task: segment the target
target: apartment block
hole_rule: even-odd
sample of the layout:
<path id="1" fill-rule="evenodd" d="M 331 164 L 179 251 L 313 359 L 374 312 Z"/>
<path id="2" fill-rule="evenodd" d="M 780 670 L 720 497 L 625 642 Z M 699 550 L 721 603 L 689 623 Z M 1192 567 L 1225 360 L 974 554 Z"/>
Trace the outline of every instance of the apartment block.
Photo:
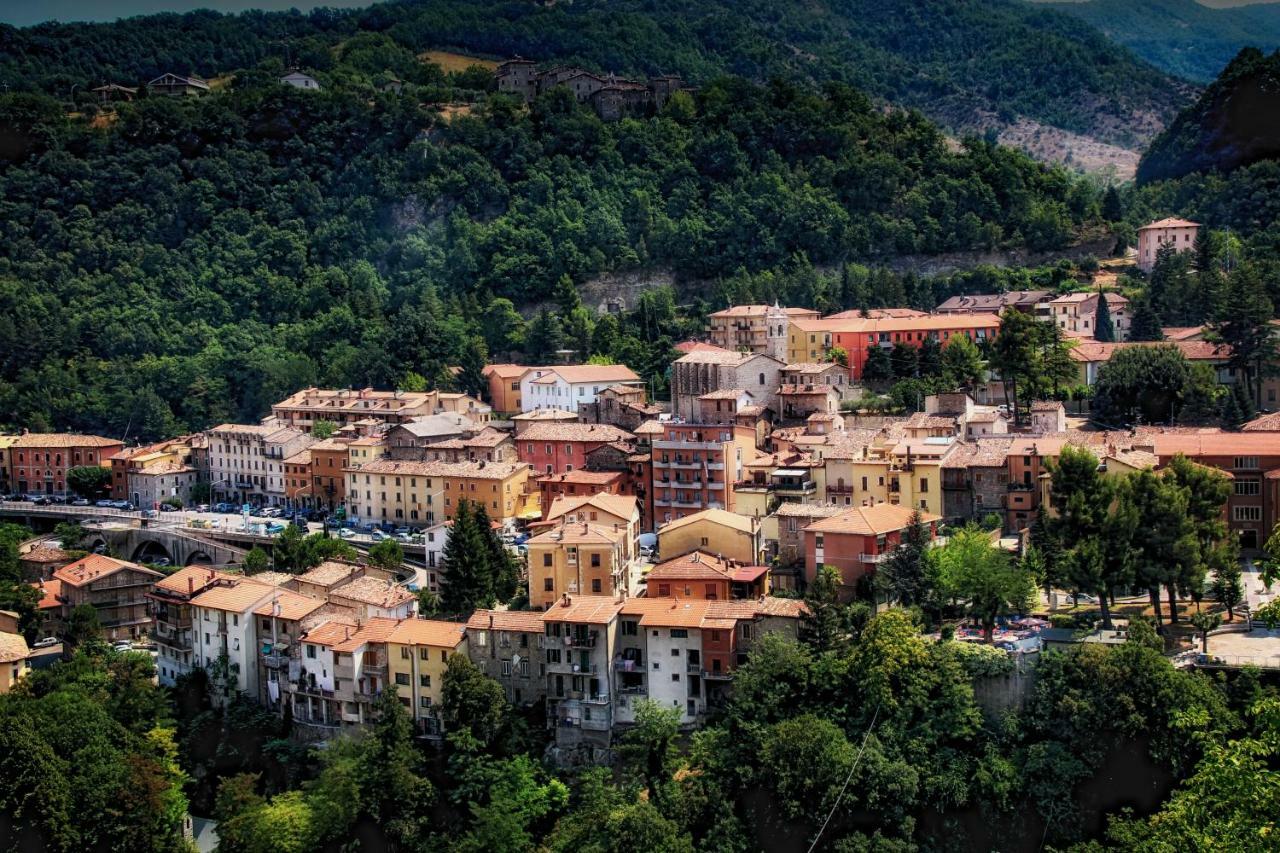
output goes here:
<path id="1" fill-rule="evenodd" d="M 739 480 L 744 464 L 755 456 L 755 430 L 740 425 L 707 425 L 668 423 L 663 426 L 663 434 L 652 442 L 651 459 L 655 521 L 660 526 L 706 509 L 735 510 L 735 503 L 731 485 Z"/>
<path id="2" fill-rule="evenodd" d="M 109 460 L 123 449 L 123 444 L 117 440 L 93 435 L 24 433 L 8 444 L 8 482 L 18 493 L 26 494 L 65 495 L 69 490 L 66 479 L 67 470 L 83 466 L 109 466 Z"/>
<path id="3" fill-rule="evenodd" d="M 545 701 L 547 688 L 546 663 L 544 652 L 544 626 L 542 614 L 537 612 L 504 610 L 476 610 L 466 622 L 467 651 L 471 661 L 487 675 L 502 684 L 509 701 L 516 707 L 529 707 Z"/>
<path id="4" fill-rule="evenodd" d="M 55 571 L 53 578 L 60 583 L 59 602 L 61 606 L 60 618 L 65 625 L 75 607 L 88 604 L 95 609 L 105 638 L 109 640 L 134 639 L 150 635 L 153 621 L 147 597 L 152 587 L 164 575 L 137 564 L 98 554 L 90 554 Z"/>
<path id="5" fill-rule="evenodd" d="M 631 568 L 638 548 L 626 524 L 615 521 L 611 523 L 569 522 L 562 516 L 560 522 L 527 541 L 531 606 L 545 609 L 551 606 L 565 594 L 584 594 L 612 596 L 625 596 L 629 594 Z"/>
<path id="6" fill-rule="evenodd" d="M 389 684 L 396 688 L 398 700 L 406 707 L 418 733 L 430 737 L 438 737 L 444 733 L 440 714 L 443 696 L 442 685 L 450 657 L 456 654 L 468 655 L 467 628 L 464 624 L 422 619 L 406 619 L 399 622 L 387 637 L 386 650 Z"/>
<path id="7" fill-rule="evenodd" d="M 222 424 L 208 431 L 211 489 L 215 499 L 237 503 L 279 506 L 287 503 L 285 461 L 316 442 L 312 435 L 295 428 L 268 423 L 256 425 Z"/>

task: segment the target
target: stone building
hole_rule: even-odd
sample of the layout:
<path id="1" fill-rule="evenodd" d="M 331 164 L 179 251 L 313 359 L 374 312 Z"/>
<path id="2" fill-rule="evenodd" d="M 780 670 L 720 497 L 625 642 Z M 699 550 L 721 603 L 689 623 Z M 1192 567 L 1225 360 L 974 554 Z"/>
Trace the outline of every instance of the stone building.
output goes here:
<path id="1" fill-rule="evenodd" d="M 658 416 L 663 410 L 660 405 L 646 403 L 646 392 L 643 386 L 615 384 L 610 386 L 599 393 L 593 402 L 581 404 L 578 409 L 579 419 L 587 423 L 606 424 L 615 426 L 628 431 L 632 431 L 641 424 Z"/>
<path id="2" fill-rule="evenodd" d="M 695 422 L 701 416 L 702 404 L 700 398 L 713 392 L 731 390 L 750 393 L 754 404 L 777 410 L 776 393 L 783 364 L 780 359 L 767 354 L 718 350 L 690 352 L 673 362 L 671 388 L 674 415 L 686 421 Z"/>

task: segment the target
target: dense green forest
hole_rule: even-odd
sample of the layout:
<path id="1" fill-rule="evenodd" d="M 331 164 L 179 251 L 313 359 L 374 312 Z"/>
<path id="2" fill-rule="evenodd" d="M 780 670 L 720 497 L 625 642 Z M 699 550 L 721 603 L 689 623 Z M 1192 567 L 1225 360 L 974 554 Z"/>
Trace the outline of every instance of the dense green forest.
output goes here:
<path id="1" fill-rule="evenodd" d="M 7 160 L 0 168 L 0 399 L 16 424 L 151 437 L 261 416 L 272 401 L 306 384 L 411 386 L 449 382 L 446 367 L 516 354 L 543 359 L 562 346 L 626 361 L 661 387 L 673 342 L 698 329 L 701 311 L 684 290 L 651 292 L 631 312 L 599 319 L 578 304 L 575 285 L 603 272 L 660 267 L 686 282 L 766 278 L 811 305 L 820 295 L 799 293 L 815 266 L 880 260 L 904 253 L 1020 245 L 1054 250 L 1100 222 L 1100 190 L 1088 182 L 974 138 L 957 150 L 919 114 L 883 111 L 842 83 L 824 88 L 723 78 L 672 100 L 663 114 L 606 124 L 560 89 L 527 109 L 499 96 L 476 103 L 473 115 L 444 120 L 431 104 L 481 98 L 492 78 L 469 70 L 449 76 L 426 64 L 401 95 L 380 91 L 375 82 L 399 56 L 381 35 L 348 40 L 319 93 L 278 85 L 279 62 L 242 73 L 230 88 L 202 100 L 141 99 L 109 114 L 72 119 L 48 96 L 14 93 L 0 99 Z M 524 320 L 516 312 L 539 301 L 559 308 Z M 853 300 L 836 293 L 822 307 Z"/>
<path id="2" fill-rule="evenodd" d="M 1173 75 L 1199 83 L 1207 83 L 1215 79 L 1242 48 L 1252 46 L 1268 51 L 1280 48 L 1280 3 L 1271 2 L 1232 8 L 1212 8 L 1194 0 L 1085 0 L 1081 2 L 1045 3 L 1048 7 L 1079 18 L 1157 67 Z"/>
<path id="3" fill-rule="evenodd" d="M 1280 155 L 1280 50 L 1268 55 L 1249 47 L 1238 54 L 1194 104 L 1185 109 L 1151 144 L 1138 168 L 1137 178 L 1140 183 L 1166 178 L 1175 178 L 1195 172 L 1219 171 L 1224 173 L 1263 160 L 1273 160 Z"/>
<path id="4" fill-rule="evenodd" d="M 518 0 L 414 0 L 379 4 L 365 10 L 225 17 L 210 13 L 159 16 L 108 24 L 44 25 L 27 29 L 0 28 L 0 83 L 16 89 L 33 87 L 64 97 L 75 83 L 86 89 L 106 79 L 147 80 L 167 70 L 217 76 L 290 51 L 302 64 L 324 70 L 332 63 L 331 48 L 361 32 L 383 34 L 411 53 L 448 45 L 503 58 L 518 54 L 544 62 L 563 61 L 621 73 L 678 73 L 699 83 L 726 73 L 761 81 L 775 77 L 847 82 L 874 97 L 921 109 L 946 125 L 961 130 L 986 129 L 1024 115 L 1041 122 L 1129 146 L 1138 145 L 1172 117 L 1188 96 L 1187 86 L 1153 68 L 1076 18 L 1014 0 L 824 0 L 807 3 L 771 0 L 579 0 L 573 3 L 540 4 Z"/>

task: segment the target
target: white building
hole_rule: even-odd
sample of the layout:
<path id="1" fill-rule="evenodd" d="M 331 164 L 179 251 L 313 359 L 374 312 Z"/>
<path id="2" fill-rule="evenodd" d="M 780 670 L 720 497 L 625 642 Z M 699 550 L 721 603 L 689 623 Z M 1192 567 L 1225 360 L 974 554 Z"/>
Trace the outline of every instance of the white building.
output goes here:
<path id="1" fill-rule="evenodd" d="M 259 505 L 284 505 L 285 498 L 284 460 L 315 443 L 315 437 L 301 430 L 269 422 L 257 425 L 222 424 L 208 431 L 211 488 L 215 499 Z"/>
<path id="2" fill-rule="evenodd" d="M 322 87 L 314 78 L 306 74 L 296 71 L 280 77 L 280 83 L 304 90 L 318 90 Z"/>
<path id="3" fill-rule="evenodd" d="M 238 693 L 257 698 L 259 694 L 258 651 L 254 609 L 271 598 L 277 587 L 236 576 L 224 576 L 191 600 L 192 618 L 193 663 L 209 672 L 213 702 L 220 704 Z"/>
<path id="4" fill-rule="evenodd" d="M 631 369 L 623 365 L 571 365 L 531 369 L 520 381 L 521 407 L 523 412 L 547 409 L 555 409 L 577 412 L 580 405 L 595 402 L 597 395 L 611 385 L 642 386 L 643 382 Z"/>

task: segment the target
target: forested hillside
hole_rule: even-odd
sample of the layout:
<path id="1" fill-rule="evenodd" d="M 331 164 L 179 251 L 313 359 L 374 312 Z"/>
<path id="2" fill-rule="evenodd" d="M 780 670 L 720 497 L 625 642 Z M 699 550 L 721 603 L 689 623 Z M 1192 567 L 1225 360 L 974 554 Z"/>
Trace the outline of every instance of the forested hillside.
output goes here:
<path id="1" fill-rule="evenodd" d="M 324 70 L 332 60 L 328 49 L 359 32 L 381 32 L 414 54 L 432 47 L 453 46 L 501 57 L 519 54 L 542 61 L 570 61 L 621 73 L 678 73 L 700 82 L 726 72 L 758 80 L 778 76 L 847 82 L 876 97 L 919 108 L 952 128 L 980 130 L 1009 123 L 1020 117 L 1131 147 L 1140 144 L 1170 119 L 1188 95 L 1185 88 L 1076 19 L 1015 0 L 784 0 L 579 0 L 573 3 L 538 4 L 521 0 L 419 0 L 381 4 L 362 11 L 222 17 L 211 13 L 160 16 L 111 24 L 0 28 L 0 82 L 16 90 L 34 85 L 62 96 L 77 82 L 83 89 L 104 79 L 145 80 L 169 69 L 216 76 L 282 53 L 287 43 L 301 63 Z"/>
<path id="2" fill-rule="evenodd" d="M 1280 50 L 1268 56 L 1253 47 L 1240 52 L 1213 84 L 1208 87 L 1196 103 L 1184 110 L 1169 127 L 1152 142 L 1139 167 L 1137 180 L 1144 182 L 1213 170 L 1224 172 L 1280 156 Z"/>
<path id="3" fill-rule="evenodd" d="M 927 119 L 901 112 L 885 114 L 848 87 L 833 84 L 823 93 L 780 84 L 765 88 L 728 78 L 675 98 L 661 116 L 606 124 L 560 89 L 528 109 L 498 97 L 449 122 L 421 100 L 467 98 L 471 71 L 408 87 L 401 96 L 375 91 L 361 64 L 385 55 L 379 36 L 351 39 L 321 93 L 279 86 L 272 72 L 246 73 L 234 88 L 201 100 L 148 99 L 120 106 L 112 120 L 67 119 L 60 104 L 38 95 L 0 97 L 9 161 L 0 168 L 0 404 L 20 426 L 73 428 L 148 437 L 262 416 L 270 402 L 306 384 L 387 386 L 447 382 L 446 365 L 483 361 L 485 353 L 545 358 L 561 344 L 626 361 L 660 385 L 670 359 L 670 343 L 698 327 L 696 306 L 682 322 L 673 310 L 677 294 L 650 294 L 632 314 L 598 321 L 576 307 L 575 284 L 602 272 L 659 266 L 682 280 L 745 276 L 810 289 L 796 298 L 815 304 L 810 266 L 964 248 L 1010 245 L 1061 247 L 1098 215 L 1097 189 L 1067 174 L 975 139 L 957 153 Z M 526 329 L 515 308 L 555 298 L 564 319 L 536 316 Z"/>
<path id="4" fill-rule="evenodd" d="M 1048 3 L 1044 5 L 1081 19 L 1155 66 L 1171 74 L 1199 83 L 1206 83 L 1214 79 L 1241 49 L 1251 46 L 1270 51 L 1280 47 L 1280 3 L 1272 2 L 1233 8 L 1211 8 L 1195 0 L 1086 0 L 1074 2 Z"/>

